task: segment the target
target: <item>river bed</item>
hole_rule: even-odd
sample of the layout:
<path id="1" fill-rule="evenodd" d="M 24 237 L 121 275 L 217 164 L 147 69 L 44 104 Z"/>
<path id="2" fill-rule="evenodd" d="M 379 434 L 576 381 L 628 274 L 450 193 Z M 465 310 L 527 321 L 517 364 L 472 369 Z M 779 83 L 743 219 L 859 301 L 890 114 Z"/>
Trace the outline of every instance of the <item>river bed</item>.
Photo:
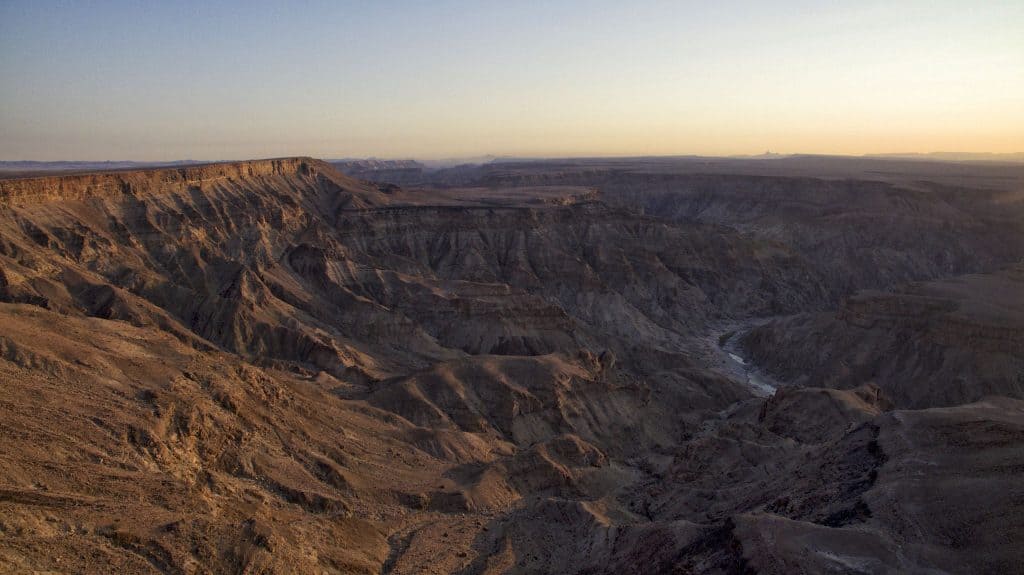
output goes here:
<path id="1" fill-rule="evenodd" d="M 767 397 L 773 395 L 779 386 L 778 382 L 755 366 L 751 361 L 744 357 L 738 341 L 742 334 L 758 324 L 756 323 L 746 323 L 730 325 L 718 330 L 716 334 L 717 347 L 725 358 L 727 371 L 746 381 L 746 383 L 755 394 L 762 397 Z"/>

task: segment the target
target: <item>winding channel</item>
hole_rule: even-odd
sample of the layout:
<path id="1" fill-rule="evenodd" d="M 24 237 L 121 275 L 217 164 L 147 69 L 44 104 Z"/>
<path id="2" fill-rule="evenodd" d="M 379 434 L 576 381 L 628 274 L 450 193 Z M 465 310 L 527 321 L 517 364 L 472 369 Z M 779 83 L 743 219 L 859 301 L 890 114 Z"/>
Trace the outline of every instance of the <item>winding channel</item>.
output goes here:
<path id="1" fill-rule="evenodd" d="M 761 322 L 752 322 L 743 324 L 733 324 L 715 332 L 716 337 L 715 344 L 724 358 L 724 368 L 739 379 L 744 380 L 753 393 L 760 397 L 767 397 L 773 395 L 780 385 L 776 380 L 764 373 L 748 359 L 743 356 L 743 351 L 739 344 L 740 337 Z"/>

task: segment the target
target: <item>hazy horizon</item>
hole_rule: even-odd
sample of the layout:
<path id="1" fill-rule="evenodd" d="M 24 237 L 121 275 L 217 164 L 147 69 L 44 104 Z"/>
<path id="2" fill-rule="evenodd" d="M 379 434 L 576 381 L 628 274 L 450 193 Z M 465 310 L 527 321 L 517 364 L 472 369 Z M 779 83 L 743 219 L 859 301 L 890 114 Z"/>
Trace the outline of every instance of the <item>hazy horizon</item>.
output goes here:
<path id="1" fill-rule="evenodd" d="M 1024 34 L 1024 4 L 994 1 L 971 4 L 913 1 L 822 7 L 812 2 L 728 2 L 707 6 L 689 2 L 621 3 L 564 1 L 541 6 L 505 3 L 411 2 L 366 6 L 355 3 L 308 2 L 301 6 L 262 2 L 143 4 L 124 2 L 6 2 L 0 7 L 0 161 L 134 161 L 219 160 L 285 156 L 409 158 L 436 160 L 481 156 L 572 157 L 794 154 L 859 155 L 953 150 L 964 153 L 1019 153 L 1024 151 Z"/>
<path id="2" fill-rule="evenodd" d="M 675 159 L 740 160 L 768 161 L 787 158 L 829 158 L 853 160 L 889 160 L 950 162 L 957 163 L 1024 163 L 1024 152 L 951 152 L 947 151 L 862 154 L 826 154 L 810 152 L 778 153 L 769 151 L 761 154 L 707 155 L 693 154 L 661 154 L 633 155 L 609 154 L 585 155 L 556 155 L 552 156 L 530 155 L 515 156 L 511 155 L 482 154 L 458 157 L 398 156 L 352 156 L 297 154 L 288 154 L 276 156 L 251 156 L 208 158 L 161 158 L 140 160 L 113 157 L 96 159 L 69 158 L 42 160 L 32 158 L 20 159 L 0 158 L 0 164 L 122 164 L 161 165 L 255 161 L 302 157 L 310 157 L 330 162 L 363 161 L 414 161 L 433 166 L 444 166 L 460 164 L 479 164 L 495 161 L 554 161 L 656 159 L 668 160 Z"/>

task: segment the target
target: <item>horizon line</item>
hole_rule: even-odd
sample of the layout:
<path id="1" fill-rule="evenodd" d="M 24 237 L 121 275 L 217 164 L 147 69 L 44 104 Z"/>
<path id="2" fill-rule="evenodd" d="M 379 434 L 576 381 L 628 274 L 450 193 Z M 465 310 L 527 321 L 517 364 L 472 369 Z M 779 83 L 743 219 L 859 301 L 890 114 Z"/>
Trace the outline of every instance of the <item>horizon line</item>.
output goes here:
<path id="1" fill-rule="evenodd" d="M 762 160 L 802 157 L 869 159 L 920 159 L 937 158 L 952 161 L 984 161 L 988 156 L 996 161 L 1014 158 L 1013 162 L 1024 161 L 1024 152 L 955 151 L 905 152 L 879 152 L 859 154 L 851 154 L 820 152 L 776 152 L 768 150 L 757 154 L 728 154 L 724 155 L 683 153 L 659 154 L 589 154 L 567 155 L 515 154 L 493 154 L 485 153 L 460 156 L 372 155 L 328 155 L 296 154 L 261 157 L 151 159 L 147 160 L 129 159 L 72 159 L 50 160 L 26 159 L 0 159 L 0 164 L 151 164 L 183 164 L 252 161 L 307 157 L 332 162 L 355 161 L 412 161 L 436 163 L 462 162 L 467 163 L 485 163 L 504 160 L 561 160 L 658 158 L 663 159 L 739 159 Z M 977 160 L 944 158 L 944 156 L 957 156 L 978 157 Z"/>

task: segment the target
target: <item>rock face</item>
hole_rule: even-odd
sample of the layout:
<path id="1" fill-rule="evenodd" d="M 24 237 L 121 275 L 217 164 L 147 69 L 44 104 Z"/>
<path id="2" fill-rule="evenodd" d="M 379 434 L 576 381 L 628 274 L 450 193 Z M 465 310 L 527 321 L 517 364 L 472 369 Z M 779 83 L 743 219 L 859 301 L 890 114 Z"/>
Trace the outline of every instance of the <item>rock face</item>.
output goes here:
<path id="1" fill-rule="evenodd" d="M 908 188 L 889 183 L 677 174 L 638 161 L 627 171 L 519 168 L 499 177 L 489 170 L 462 168 L 429 176 L 471 181 L 472 187 L 407 188 L 352 179 L 317 159 L 296 158 L 0 181 L 0 571 L 151 573 L 578 573 L 1009 572 L 1021 562 L 1023 496 L 1017 476 L 1024 463 L 1020 305 L 1024 300 L 1019 237 L 1022 205 L 999 190 L 942 191 L 940 182 Z M 788 384 L 768 398 L 758 396 L 715 342 L 724 330 L 763 316 L 783 316 L 735 336 L 747 357 Z M 893 285 L 965 271 L 988 272 L 947 281 Z M 372 172 L 405 167 L 361 165 Z"/>
<path id="2" fill-rule="evenodd" d="M 993 271 L 1020 258 L 1024 244 L 1024 223 L 1020 218 L 1024 201 L 1019 187 L 1024 180 L 1024 169 L 973 174 L 989 185 L 1007 187 L 964 188 L 960 179 L 941 174 L 922 174 L 922 178 L 934 176 L 938 182 L 913 180 L 897 171 L 887 180 L 892 166 L 882 165 L 864 174 L 871 180 L 778 176 L 780 175 L 712 173 L 716 167 L 688 168 L 684 174 L 658 163 L 609 164 L 569 163 L 514 164 L 490 166 L 467 180 L 482 185 L 576 185 L 600 188 L 602 199 L 612 205 L 627 206 L 663 220 L 727 225 L 759 240 L 788 247 L 812 275 L 808 280 L 827 287 L 830 303 L 864 288 L 881 288 L 912 280 L 931 279 L 965 273 Z"/>

